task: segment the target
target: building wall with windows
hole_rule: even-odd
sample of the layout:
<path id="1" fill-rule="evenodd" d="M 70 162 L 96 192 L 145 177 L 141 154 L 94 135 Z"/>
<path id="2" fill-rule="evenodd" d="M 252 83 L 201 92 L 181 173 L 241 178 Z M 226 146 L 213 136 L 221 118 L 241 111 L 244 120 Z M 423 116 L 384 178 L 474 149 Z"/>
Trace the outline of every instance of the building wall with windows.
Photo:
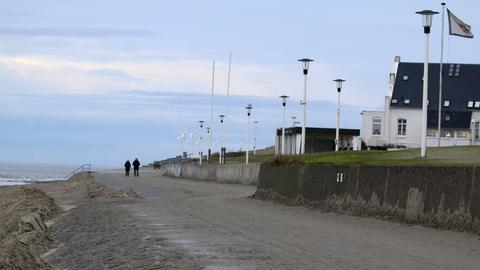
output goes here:
<path id="1" fill-rule="evenodd" d="M 441 128 L 438 132 L 438 114 L 439 64 L 431 63 L 429 67 L 429 79 L 427 125 L 427 146 L 434 146 L 443 146 L 466 145 L 480 145 L 480 65 L 474 64 L 444 64 L 443 87 L 442 101 Z M 368 146 L 401 145 L 411 148 L 421 147 L 421 135 L 423 72 L 423 63 L 400 63 L 400 57 L 396 56 L 392 70 L 389 76 L 389 83 L 388 92 L 384 100 L 384 111 L 362 111 L 362 126 L 360 138 Z"/>

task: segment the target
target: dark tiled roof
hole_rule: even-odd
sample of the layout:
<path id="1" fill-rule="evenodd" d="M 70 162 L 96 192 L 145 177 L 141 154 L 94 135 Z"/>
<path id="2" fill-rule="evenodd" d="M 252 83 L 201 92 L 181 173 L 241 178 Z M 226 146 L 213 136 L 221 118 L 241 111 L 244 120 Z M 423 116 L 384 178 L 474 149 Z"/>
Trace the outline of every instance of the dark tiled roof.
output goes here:
<path id="1" fill-rule="evenodd" d="M 444 110 L 480 110 L 480 108 L 467 108 L 468 101 L 480 101 L 480 65 L 472 64 L 459 64 L 459 73 L 456 77 L 457 64 L 446 63 L 443 67 L 443 83 L 442 100 L 450 100 L 450 106 Z M 399 65 L 392 99 L 397 99 L 398 103 L 396 104 L 391 103 L 391 107 L 406 108 L 406 107 L 415 108 L 422 108 L 423 70 L 423 63 L 403 63 L 402 61 Z M 429 64 L 429 110 L 437 110 L 438 106 L 439 78 L 439 64 Z M 410 99 L 410 104 L 404 104 L 405 99 Z M 404 76 L 408 76 L 408 80 L 404 80 Z M 450 73 L 451 65 L 454 71 Z"/>
<path id="2" fill-rule="evenodd" d="M 464 111 L 465 112 L 455 111 L 442 111 L 441 127 L 443 128 L 470 129 L 470 124 L 472 112 Z M 428 128 L 438 128 L 438 111 L 429 111 L 427 115 L 427 124 Z"/>

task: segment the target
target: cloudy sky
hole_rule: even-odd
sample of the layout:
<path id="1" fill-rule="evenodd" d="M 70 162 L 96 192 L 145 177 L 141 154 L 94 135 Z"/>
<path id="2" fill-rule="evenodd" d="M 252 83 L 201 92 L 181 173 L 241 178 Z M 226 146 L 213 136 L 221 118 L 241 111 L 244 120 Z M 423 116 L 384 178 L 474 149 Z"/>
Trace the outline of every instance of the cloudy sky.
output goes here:
<path id="1" fill-rule="evenodd" d="M 335 127 L 336 90 L 332 79 L 341 77 L 347 80 L 342 93 L 342 127 L 359 128 L 361 124 L 360 111 L 381 108 L 394 56 L 400 55 L 403 61 L 418 62 L 423 61 L 423 35 L 420 17 L 413 12 L 423 9 L 440 10 L 440 1 L 422 0 L 395 1 L 373 0 L 305 1 L 268 0 L 262 1 L 179 0 L 175 1 L 133 0 L 74 1 L 32 0 L 3 0 L 0 12 L 0 117 L 2 128 L 0 139 L 0 161 L 77 164 L 87 162 L 105 166 L 121 164 L 125 159 L 137 157 L 146 162 L 176 155 L 181 150 L 177 137 L 180 132 L 199 132 L 197 120 L 208 120 L 209 113 L 212 61 L 216 61 L 215 116 L 224 112 L 229 51 L 233 52 L 231 91 L 231 114 L 226 148 L 233 150 L 246 147 L 246 119 L 243 107 L 250 102 L 254 107 L 253 118 L 258 119 L 258 145 L 262 147 L 274 144 L 274 129 L 281 124 L 280 100 L 276 97 L 284 93 L 290 96 L 287 116 L 301 117 L 300 99 L 302 95 L 303 80 L 298 58 L 307 57 L 314 59 L 309 76 L 309 126 Z M 445 45 L 445 60 L 457 63 L 480 63 L 478 38 L 472 40 L 446 36 Z M 475 34 L 480 27 L 480 2 L 471 0 L 449 3 L 449 8 L 459 17 L 472 25 Z M 432 30 L 431 59 L 438 62 L 441 18 L 436 16 Z M 214 142 L 219 141 L 219 120 L 213 122 Z M 186 146 L 189 152 L 196 152 L 197 145 L 193 143 Z"/>

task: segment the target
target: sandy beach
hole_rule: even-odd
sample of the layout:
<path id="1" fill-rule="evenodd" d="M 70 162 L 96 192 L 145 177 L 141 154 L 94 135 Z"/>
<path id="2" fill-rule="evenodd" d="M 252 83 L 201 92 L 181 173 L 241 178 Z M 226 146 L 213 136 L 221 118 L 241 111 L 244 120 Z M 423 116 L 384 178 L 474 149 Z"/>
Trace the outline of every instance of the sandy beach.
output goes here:
<path id="1" fill-rule="evenodd" d="M 300 207 L 285 206 L 249 198 L 257 188 L 253 186 L 231 185 L 163 177 L 159 171 L 141 171 L 141 176 L 126 178 L 119 172 L 94 173 L 94 178 L 86 174 L 76 176 L 69 181 L 18 187 L 0 188 L 1 202 L 0 269 L 477 269 L 480 262 L 480 241 L 478 235 L 430 229 L 418 226 L 409 226 L 366 218 L 329 214 Z M 10 224 L 25 224 L 19 227 Z M 17 220 L 31 220 L 22 223 Z"/>

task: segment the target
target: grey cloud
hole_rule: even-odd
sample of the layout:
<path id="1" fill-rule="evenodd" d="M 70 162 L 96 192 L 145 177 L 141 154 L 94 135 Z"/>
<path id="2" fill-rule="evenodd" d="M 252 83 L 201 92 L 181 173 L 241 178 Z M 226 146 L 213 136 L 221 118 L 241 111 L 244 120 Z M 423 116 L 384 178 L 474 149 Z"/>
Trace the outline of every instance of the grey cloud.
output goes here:
<path id="1" fill-rule="evenodd" d="M 110 78 L 119 79 L 136 80 L 137 78 L 121 70 L 115 69 L 96 69 L 88 72 L 88 74 L 94 75 L 97 76 L 106 77 Z"/>
<path id="2" fill-rule="evenodd" d="M 142 29 L 130 29 L 108 28 L 38 28 L 22 28 L 4 27 L 0 27 L 0 35 L 30 36 L 43 37 L 75 37 L 98 38 L 125 37 L 150 37 L 154 35 L 154 33 L 148 30 Z"/>

